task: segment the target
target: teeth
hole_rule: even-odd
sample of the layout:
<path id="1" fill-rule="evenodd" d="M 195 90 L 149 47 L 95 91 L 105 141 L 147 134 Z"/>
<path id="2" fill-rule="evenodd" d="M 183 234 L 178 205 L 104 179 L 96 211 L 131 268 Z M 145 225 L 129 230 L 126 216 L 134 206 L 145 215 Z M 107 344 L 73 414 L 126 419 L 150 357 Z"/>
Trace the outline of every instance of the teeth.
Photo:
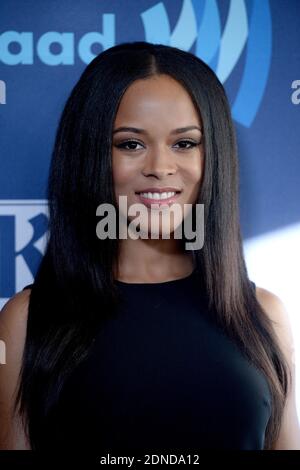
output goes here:
<path id="1" fill-rule="evenodd" d="M 156 199 L 160 200 L 169 198 L 175 195 L 177 193 L 175 192 L 169 192 L 157 193 L 153 193 L 147 192 L 149 193 L 144 192 L 146 193 L 139 193 L 144 197 L 150 199 Z"/>

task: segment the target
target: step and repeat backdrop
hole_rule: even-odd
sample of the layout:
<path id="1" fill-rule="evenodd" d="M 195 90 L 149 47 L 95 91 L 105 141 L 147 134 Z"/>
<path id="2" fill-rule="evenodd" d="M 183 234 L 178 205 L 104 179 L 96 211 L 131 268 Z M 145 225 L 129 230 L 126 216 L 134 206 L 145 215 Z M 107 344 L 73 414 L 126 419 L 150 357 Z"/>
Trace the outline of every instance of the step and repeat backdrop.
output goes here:
<path id="1" fill-rule="evenodd" d="M 47 202 L 45 194 L 51 153 L 59 116 L 70 92 L 86 65 L 103 50 L 122 42 L 141 40 L 171 45 L 192 52 L 208 63 L 224 85 L 230 102 L 238 138 L 240 169 L 240 198 L 241 222 L 249 275 L 256 284 L 271 290 L 281 297 L 286 304 L 293 327 L 296 343 L 300 344 L 298 319 L 300 312 L 299 290 L 300 272 L 300 6 L 299 0 L 78 0 L 49 0 L 41 1 L 1 0 L 0 11 L 0 307 L 14 294 L 33 281 L 36 270 L 43 254 L 47 238 Z"/>

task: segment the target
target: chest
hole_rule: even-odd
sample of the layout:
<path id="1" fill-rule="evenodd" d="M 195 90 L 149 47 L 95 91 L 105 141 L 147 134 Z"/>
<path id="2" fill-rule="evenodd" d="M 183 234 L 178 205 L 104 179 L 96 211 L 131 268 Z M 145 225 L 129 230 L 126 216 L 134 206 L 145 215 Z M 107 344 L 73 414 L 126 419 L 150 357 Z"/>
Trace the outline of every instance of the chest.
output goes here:
<path id="1" fill-rule="evenodd" d="M 99 331 L 88 359 L 79 366 L 67 383 L 62 395 L 62 412 L 65 418 L 76 415 L 76 419 L 87 429 L 93 430 L 97 429 L 102 441 L 109 445 L 126 442 L 135 444 L 145 442 L 158 444 L 197 445 L 201 442 L 205 447 L 232 448 L 250 447 L 259 448 L 263 445 L 264 433 L 270 413 L 270 402 L 269 391 L 265 377 L 243 356 L 238 348 L 209 318 L 203 304 L 198 305 L 186 300 L 173 303 L 171 299 L 154 299 L 146 305 L 138 307 L 133 300 L 124 303 L 118 314 Z M 92 430 L 90 440 L 96 434 Z"/>

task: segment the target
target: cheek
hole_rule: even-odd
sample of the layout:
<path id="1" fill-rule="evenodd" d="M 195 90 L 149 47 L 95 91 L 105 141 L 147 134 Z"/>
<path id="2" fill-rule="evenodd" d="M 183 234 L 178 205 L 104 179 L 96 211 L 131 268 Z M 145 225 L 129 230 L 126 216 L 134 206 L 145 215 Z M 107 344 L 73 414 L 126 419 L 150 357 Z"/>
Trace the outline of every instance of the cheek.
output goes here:
<path id="1" fill-rule="evenodd" d="M 204 168 L 204 154 L 202 151 L 201 153 L 195 161 L 193 167 L 194 165 L 193 173 L 194 171 L 195 178 L 198 182 L 202 177 Z"/>
<path id="2" fill-rule="evenodd" d="M 117 191 L 133 183 L 134 175 L 135 173 L 131 165 L 126 164 L 126 162 L 114 159 L 113 160 L 112 170 L 113 172 L 113 178 L 116 191 Z"/>
<path id="3" fill-rule="evenodd" d="M 181 173 L 183 177 L 185 184 L 192 189 L 200 184 L 202 179 L 204 167 L 204 157 L 203 155 L 199 156 L 199 155 L 194 159 L 193 159 L 186 164 L 185 166 L 181 168 Z"/>

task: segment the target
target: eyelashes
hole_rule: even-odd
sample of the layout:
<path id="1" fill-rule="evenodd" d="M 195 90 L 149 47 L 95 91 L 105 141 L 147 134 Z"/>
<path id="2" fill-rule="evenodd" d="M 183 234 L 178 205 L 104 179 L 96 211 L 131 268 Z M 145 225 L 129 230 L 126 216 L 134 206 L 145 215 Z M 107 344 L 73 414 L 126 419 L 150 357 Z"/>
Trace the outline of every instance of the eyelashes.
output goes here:
<path id="1" fill-rule="evenodd" d="M 126 148 L 126 146 L 131 145 L 142 145 L 141 143 L 135 140 L 131 139 L 128 139 L 125 141 L 115 145 L 118 149 L 135 152 L 136 151 L 140 150 L 141 149 L 133 148 Z M 184 150 L 182 151 L 190 150 L 200 145 L 201 145 L 202 141 L 201 139 L 198 143 L 192 140 L 184 139 L 174 144 L 176 145 L 184 143 L 184 144 L 188 144 L 190 146 L 178 148 L 180 149 L 178 150 Z"/>

